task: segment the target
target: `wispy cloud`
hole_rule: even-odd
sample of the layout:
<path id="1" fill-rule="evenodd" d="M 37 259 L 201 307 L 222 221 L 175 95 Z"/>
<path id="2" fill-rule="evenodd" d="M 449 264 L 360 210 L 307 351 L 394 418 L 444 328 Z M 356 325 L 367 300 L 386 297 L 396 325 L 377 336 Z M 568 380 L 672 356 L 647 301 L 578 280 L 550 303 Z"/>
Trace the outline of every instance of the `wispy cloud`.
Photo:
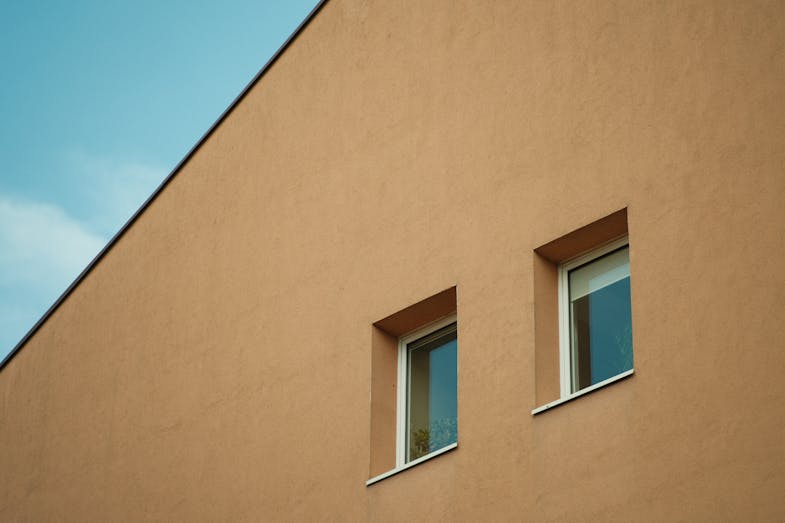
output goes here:
<path id="1" fill-rule="evenodd" d="M 110 238 L 139 207 L 163 179 L 167 173 L 164 168 L 139 162 L 127 161 L 71 150 L 66 159 L 74 183 L 79 186 L 82 213 L 80 217 L 93 229 Z"/>
<path id="2" fill-rule="evenodd" d="M 97 254 L 124 223 L 152 192 L 165 175 L 164 169 L 138 163 L 115 161 L 108 158 L 74 152 L 64 162 L 63 171 L 74 190 L 55 198 L 50 194 L 46 201 L 24 199 L 7 194 L 0 194 L 0 360 L 5 356 Z"/>
<path id="3" fill-rule="evenodd" d="M 61 286 L 64 281 L 77 275 L 105 244 L 106 238 L 92 232 L 55 205 L 37 202 L 26 202 L 0 197 L 0 282 L 2 287 L 23 285 L 32 289 L 48 289 L 53 286 Z"/>
<path id="4" fill-rule="evenodd" d="M 105 239 L 89 230 L 58 207 L 50 204 L 22 201 L 0 196 L 0 360 L 13 347 L 84 268 L 105 244 Z"/>

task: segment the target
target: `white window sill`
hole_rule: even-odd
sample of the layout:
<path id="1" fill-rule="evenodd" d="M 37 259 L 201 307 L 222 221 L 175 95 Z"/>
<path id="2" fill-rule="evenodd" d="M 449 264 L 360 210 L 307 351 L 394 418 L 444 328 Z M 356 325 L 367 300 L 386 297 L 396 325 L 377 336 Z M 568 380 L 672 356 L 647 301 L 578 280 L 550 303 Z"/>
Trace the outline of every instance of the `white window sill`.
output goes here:
<path id="1" fill-rule="evenodd" d="M 366 481 L 366 486 L 369 486 L 380 481 L 417 465 L 457 448 L 458 443 L 456 442 L 419 458 L 399 467 L 374 477 Z"/>
<path id="2" fill-rule="evenodd" d="M 629 370 L 586 388 L 569 395 L 536 408 L 531 411 L 532 416 L 543 412 L 582 396 L 601 388 L 628 377 L 635 373 L 633 368 Z"/>

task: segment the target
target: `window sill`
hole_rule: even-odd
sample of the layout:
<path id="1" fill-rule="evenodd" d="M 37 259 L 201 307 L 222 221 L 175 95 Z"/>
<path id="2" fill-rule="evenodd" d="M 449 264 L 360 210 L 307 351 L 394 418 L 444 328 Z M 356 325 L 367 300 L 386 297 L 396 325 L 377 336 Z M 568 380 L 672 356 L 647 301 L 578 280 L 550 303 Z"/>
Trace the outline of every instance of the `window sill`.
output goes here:
<path id="1" fill-rule="evenodd" d="M 536 415 L 577 398 L 592 392 L 596 390 L 626 378 L 634 374 L 634 369 L 629 370 L 586 388 L 569 395 L 536 408 L 531 411 L 531 415 Z"/>
<path id="2" fill-rule="evenodd" d="M 366 481 L 366 486 L 369 486 L 382 480 L 406 470 L 445 453 L 446 453 L 458 447 L 458 443 L 456 442 L 410 462 L 402 466 L 376 476 Z"/>

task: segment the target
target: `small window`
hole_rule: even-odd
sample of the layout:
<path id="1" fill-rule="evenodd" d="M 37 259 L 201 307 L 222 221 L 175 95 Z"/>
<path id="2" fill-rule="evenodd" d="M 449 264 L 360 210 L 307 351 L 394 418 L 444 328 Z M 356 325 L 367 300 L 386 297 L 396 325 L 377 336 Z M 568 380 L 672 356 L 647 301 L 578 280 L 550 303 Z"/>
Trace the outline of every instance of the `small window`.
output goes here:
<path id="1" fill-rule="evenodd" d="M 457 329 L 456 316 L 449 317 L 401 338 L 399 342 L 398 407 L 397 468 L 411 462 L 438 451 L 457 442 Z"/>
<path id="2" fill-rule="evenodd" d="M 629 250 L 627 238 L 623 238 L 561 265 L 559 269 L 560 348 L 561 370 L 561 397 L 565 398 L 586 389 L 600 385 L 632 371 L 633 367 L 632 329 L 630 287 Z"/>

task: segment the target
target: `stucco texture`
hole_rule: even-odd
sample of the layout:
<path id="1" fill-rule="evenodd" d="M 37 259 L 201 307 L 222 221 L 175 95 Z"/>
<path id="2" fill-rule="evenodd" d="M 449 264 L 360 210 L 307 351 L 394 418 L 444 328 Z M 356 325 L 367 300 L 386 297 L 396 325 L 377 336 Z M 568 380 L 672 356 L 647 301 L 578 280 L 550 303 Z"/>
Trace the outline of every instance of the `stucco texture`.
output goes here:
<path id="1" fill-rule="evenodd" d="M 784 519 L 785 463 L 785 276 L 785 2 L 610 2 L 331 0 L 84 280 L 0 373 L 0 521 L 774 521 Z M 629 231 L 635 376 L 536 416 L 530 414 L 536 405 L 534 249 L 626 207 Z M 374 323 L 455 285 L 457 294 L 459 448 L 369 487 L 372 347 Z"/>

